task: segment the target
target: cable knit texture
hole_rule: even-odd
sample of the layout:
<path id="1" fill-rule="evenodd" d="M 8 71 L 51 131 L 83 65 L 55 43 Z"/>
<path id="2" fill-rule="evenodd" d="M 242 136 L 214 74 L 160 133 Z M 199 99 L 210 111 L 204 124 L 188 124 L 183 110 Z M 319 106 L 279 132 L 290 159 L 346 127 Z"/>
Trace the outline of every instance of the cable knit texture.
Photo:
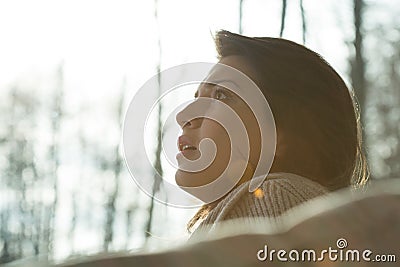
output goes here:
<path id="1" fill-rule="evenodd" d="M 295 174 L 287 173 L 271 173 L 267 178 L 255 192 L 249 193 L 249 182 L 244 183 L 237 187 L 219 202 L 215 208 L 210 211 L 206 218 L 202 222 L 194 233 L 207 227 L 210 227 L 222 221 L 231 219 L 247 217 L 277 217 L 291 208 L 318 196 L 328 193 L 327 189 L 321 185 L 311 180 Z"/>

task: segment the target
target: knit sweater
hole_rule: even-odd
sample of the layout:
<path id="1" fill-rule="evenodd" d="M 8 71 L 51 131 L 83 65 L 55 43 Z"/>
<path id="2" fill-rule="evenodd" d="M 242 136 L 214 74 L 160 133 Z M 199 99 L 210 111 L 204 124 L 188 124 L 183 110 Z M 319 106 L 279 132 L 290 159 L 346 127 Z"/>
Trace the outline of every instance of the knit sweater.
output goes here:
<path id="1" fill-rule="evenodd" d="M 229 193 L 212 209 L 193 234 L 191 238 L 201 230 L 203 234 L 205 230 L 214 226 L 218 223 L 228 219 L 255 217 L 277 217 L 290 209 L 300 204 L 318 196 L 328 193 L 327 189 L 321 185 L 311 180 L 295 174 L 289 173 L 273 173 L 268 175 L 266 179 L 257 190 L 252 193 L 249 192 L 249 181 L 240 185 Z"/>

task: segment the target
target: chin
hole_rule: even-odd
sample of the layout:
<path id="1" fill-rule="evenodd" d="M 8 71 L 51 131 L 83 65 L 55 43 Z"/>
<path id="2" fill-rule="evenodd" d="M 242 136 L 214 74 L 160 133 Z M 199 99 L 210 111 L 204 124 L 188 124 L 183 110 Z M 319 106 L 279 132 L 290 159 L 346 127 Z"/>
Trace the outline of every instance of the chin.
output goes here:
<path id="1" fill-rule="evenodd" d="M 206 201 L 208 200 L 204 198 L 203 194 L 198 192 L 196 188 L 197 188 L 198 185 L 193 184 L 194 177 L 189 173 L 179 170 L 177 170 L 175 174 L 175 180 L 177 184 L 182 190 L 196 198 L 200 200 L 201 201 Z"/>
<path id="2" fill-rule="evenodd" d="M 192 187 L 197 186 L 190 182 L 190 181 L 194 179 L 189 176 L 192 176 L 188 173 L 180 170 L 177 170 L 175 174 L 175 180 L 178 186 L 183 187 Z"/>
<path id="3" fill-rule="evenodd" d="M 177 185 L 181 187 L 181 186 L 185 186 L 182 184 L 182 175 L 183 175 L 180 170 L 177 170 L 175 174 L 175 181 Z"/>

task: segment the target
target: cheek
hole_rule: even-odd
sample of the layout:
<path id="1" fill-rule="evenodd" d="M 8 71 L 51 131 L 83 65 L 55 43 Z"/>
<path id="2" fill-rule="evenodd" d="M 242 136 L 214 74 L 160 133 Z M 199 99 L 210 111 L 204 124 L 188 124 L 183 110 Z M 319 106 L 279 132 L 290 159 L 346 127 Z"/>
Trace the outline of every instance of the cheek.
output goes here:
<path id="1" fill-rule="evenodd" d="M 208 119 L 204 119 L 202 124 L 201 126 L 200 135 L 200 139 L 209 138 L 214 142 L 217 147 L 217 156 L 221 152 L 225 152 L 229 151 L 230 143 L 229 135 L 228 134 L 224 128 L 218 123 L 212 120 Z"/>
<path id="2" fill-rule="evenodd" d="M 257 165 L 261 150 L 261 133 L 260 126 L 257 121 L 257 120 L 253 114 L 249 109 L 245 109 L 242 113 L 242 119 L 245 123 L 246 130 L 248 135 L 250 148 L 250 161 L 253 165 Z"/>
<path id="3" fill-rule="evenodd" d="M 194 173 L 183 172 L 178 170 L 175 177 L 178 185 L 191 187 L 205 185 L 213 181 L 219 177 L 227 167 L 230 157 L 230 141 L 229 136 L 226 132 L 223 127 L 214 121 L 208 119 L 204 119 L 202 123 L 201 128 L 199 134 L 199 140 L 206 138 L 210 138 L 215 143 L 217 150 L 216 156 L 214 160 L 210 166 L 200 172 Z M 206 153 L 208 152 L 204 151 Z"/>
<path id="4" fill-rule="evenodd" d="M 223 173 L 227 166 L 231 155 L 231 147 L 230 138 L 224 127 L 223 127 L 218 123 L 212 120 L 207 119 L 203 121 L 201 129 L 201 138 L 210 138 L 215 143 L 217 151 L 216 152 L 216 156 L 212 164 L 205 170 L 204 174 L 208 175 L 212 177 L 216 178 Z"/>
<path id="5" fill-rule="evenodd" d="M 201 125 L 200 133 L 203 138 L 208 137 L 215 137 L 222 133 L 224 131 L 222 126 L 220 124 L 213 120 L 209 119 L 204 119 Z"/>

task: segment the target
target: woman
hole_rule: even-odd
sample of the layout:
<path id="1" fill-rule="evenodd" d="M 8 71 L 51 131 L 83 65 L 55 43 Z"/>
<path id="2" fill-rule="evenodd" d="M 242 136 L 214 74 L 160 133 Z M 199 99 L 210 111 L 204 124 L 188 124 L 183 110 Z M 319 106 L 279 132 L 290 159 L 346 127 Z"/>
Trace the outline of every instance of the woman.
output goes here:
<path id="1" fill-rule="evenodd" d="M 219 63 L 223 64 L 243 72 L 259 87 L 267 101 L 274 116 L 277 136 L 275 156 L 267 178 L 255 192 L 249 192 L 248 185 L 257 166 L 260 155 L 260 131 L 251 108 L 238 95 L 224 87 L 208 83 L 201 84 L 196 93 L 195 98 L 209 98 L 223 102 L 234 110 L 244 123 L 248 133 L 250 150 L 245 169 L 235 187 L 221 198 L 203 206 L 187 225 L 189 229 L 203 219 L 202 226 L 211 226 L 223 220 L 244 217 L 276 217 L 293 207 L 313 198 L 352 185 L 357 186 L 365 184 L 368 178 L 367 164 L 361 150 L 361 137 L 358 113 L 353 96 L 335 70 L 315 52 L 288 40 L 272 38 L 251 38 L 221 30 L 216 35 L 216 46 L 219 56 Z M 177 115 L 177 121 L 181 126 L 183 133 L 178 142 L 180 151 L 186 159 L 195 160 L 200 157 L 199 142 L 206 138 L 212 139 L 216 147 L 215 159 L 210 166 L 197 172 L 178 170 L 176 174 L 177 185 L 187 188 L 202 186 L 210 183 L 219 177 L 228 164 L 230 152 L 229 135 L 223 126 L 209 118 L 201 118 L 189 119 L 189 105 Z"/>

